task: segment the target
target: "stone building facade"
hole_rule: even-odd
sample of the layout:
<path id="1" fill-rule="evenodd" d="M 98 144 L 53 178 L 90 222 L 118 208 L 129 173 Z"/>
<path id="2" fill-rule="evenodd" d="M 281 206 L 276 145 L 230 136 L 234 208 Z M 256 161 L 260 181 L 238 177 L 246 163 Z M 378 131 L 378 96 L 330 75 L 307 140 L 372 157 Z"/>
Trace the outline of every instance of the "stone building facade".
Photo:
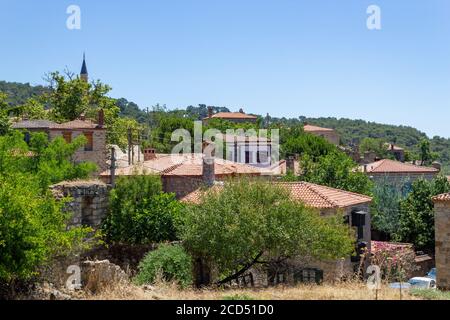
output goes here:
<path id="1" fill-rule="evenodd" d="M 435 196 L 433 199 L 435 206 L 435 255 L 437 279 L 437 284 L 440 289 L 446 290 L 450 290 L 450 193 Z"/>
<path id="2" fill-rule="evenodd" d="M 108 211 L 109 197 L 109 187 L 101 181 L 95 180 L 81 181 L 69 181 L 60 183 L 52 186 L 50 188 L 56 198 L 61 199 L 67 197 L 71 197 L 70 201 L 66 205 L 65 210 L 72 214 L 70 225 L 75 226 L 88 226 L 95 229 L 99 227 L 106 216 Z"/>
<path id="3" fill-rule="evenodd" d="M 305 124 L 304 127 L 304 132 L 321 137 L 325 138 L 328 142 L 337 146 L 340 144 L 340 138 L 337 132 L 333 129 L 328 128 L 324 128 L 307 124 Z"/>
<path id="4" fill-rule="evenodd" d="M 28 141 L 30 132 L 45 132 L 48 136 L 49 140 L 53 140 L 57 137 L 62 137 L 68 142 L 72 142 L 77 136 L 84 135 L 87 140 L 85 145 L 76 151 L 72 159 L 76 163 L 89 161 L 95 163 L 98 168 L 97 174 L 108 168 L 107 162 L 108 156 L 106 137 L 106 129 L 104 126 L 104 118 L 103 111 L 99 110 L 98 119 L 97 123 L 83 118 L 68 122 L 62 123 L 56 123 L 46 120 L 26 120 L 13 124 L 13 128 L 24 132 L 25 140 Z"/>

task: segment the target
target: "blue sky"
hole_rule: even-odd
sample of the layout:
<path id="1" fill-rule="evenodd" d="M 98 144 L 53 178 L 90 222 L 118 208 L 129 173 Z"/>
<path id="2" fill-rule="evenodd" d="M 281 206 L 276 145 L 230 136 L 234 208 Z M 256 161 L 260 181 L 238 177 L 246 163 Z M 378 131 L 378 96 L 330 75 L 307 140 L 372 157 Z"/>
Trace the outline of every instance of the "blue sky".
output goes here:
<path id="1" fill-rule="evenodd" d="M 414 126 L 430 135 L 450 136 L 450 1 L 446 0 L 296 0 L 288 1 L 240 0 L 166 0 L 162 1 L 50 0 L 0 0 L 0 80 L 41 84 L 43 74 L 49 71 L 68 69 L 79 72 L 83 51 L 86 51 L 88 67 L 91 78 L 100 79 L 113 87 L 112 97 L 124 97 L 145 107 L 159 103 L 171 108 L 202 104 L 228 106 L 236 110 L 242 106 L 246 112 L 290 117 L 307 116 L 334 116 Z M 373 3 L 381 8 L 382 30 L 371 31 L 366 28 L 366 9 Z M 81 7 L 81 30 L 66 29 L 66 9 L 71 3 Z"/>

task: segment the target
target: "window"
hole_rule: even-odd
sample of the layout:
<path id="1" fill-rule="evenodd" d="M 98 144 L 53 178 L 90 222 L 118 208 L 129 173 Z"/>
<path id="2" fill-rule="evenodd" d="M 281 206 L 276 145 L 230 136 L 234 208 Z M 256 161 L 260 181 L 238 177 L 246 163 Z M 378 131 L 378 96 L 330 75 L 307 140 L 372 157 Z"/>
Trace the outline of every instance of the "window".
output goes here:
<path id="1" fill-rule="evenodd" d="M 306 269 L 296 270 L 294 273 L 294 282 L 297 283 L 301 282 L 302 283 L 312 283 L 321 284 L 323 281 L 323 270 L 318 269 L 314 268 L 304 268 Z"/>
<path id="2" fill-rule="evenodd" d="M 263 164 L 267 164 L 268 162 L 268 153 L 265 151 L 258 151 L 257 154 L 257 163 Z"/>
<path id="3" fill-rule="evenodd" d="M 87 142 L 85 146 L 85 151 L 93 151 L 93 133 L 91 132 L 84 132 L 84 136 L 87 138 Z"/>
<path id="4" fill-rule="evenodd" d="M 245 162 L 246 164 L 251 163 L 251 152 L 249 151 L 245 151 Z"/>
<path id="5" fill-rule="evenodd" d="M 68 132 L 63 132 L 62 134 L 64 139 L 67 143 L 71 143 L 72 139 L 72 134 L 69 130 Z"/>

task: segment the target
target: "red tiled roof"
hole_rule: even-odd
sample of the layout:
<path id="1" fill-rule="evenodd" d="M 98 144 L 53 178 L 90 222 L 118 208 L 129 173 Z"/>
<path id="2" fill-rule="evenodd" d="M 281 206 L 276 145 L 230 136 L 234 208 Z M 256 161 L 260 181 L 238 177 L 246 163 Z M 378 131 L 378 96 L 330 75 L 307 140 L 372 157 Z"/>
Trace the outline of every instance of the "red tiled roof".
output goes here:
<path id="1" fill-rule="evenodd" d="M 330 132 L 334 131 L 334 129 L 326 128 L 321 127 L 307 124 L 308 125 L 304 125 L 304 128 L 303 128 L 305 132 Z"/>
<path id="2" fill-rule="evenodd" d="M 431 199 L 435 202 L 450 202 L 450 193 L 444 193 L 446 194 L 441 194 L 434 197 Z"/>
<path id="3" fill-rule="evenodd" d="M 289 190 L 293 199 L 298 200 L 304 203 L 308 206 L 311 207 L 323 209 L 328 208 L 343 208 L 359 204 L 369 203 L 373 200 L 370 197 L 337 189 L 305 182 L 299 182 L 285 183 L 275 183 Z M 180 200 L 187 203 L 199 203 L 202 196 L 205 191 L 204 189 L 197 189 Z M 219 185 L 213 186 L 214 190 L 220 191 L 223 187 Z"/>
<path id="4" fill-rule="evenodd" d="M 232 119 L 257 119 L 257 117 L 252 115 L 244 114 L 246 113 L 234 112 L 221 112 L 214 114 L 211 118 Z M 203 119 L 205 120 L 210 119 L 209 117 L 207 117 Z"/>
<path id="5" fill-rule="evenodd" d="M 368 173 L 438 173 L 439 171 L 438 169 L 430 167 L 420 166 L 415 165 L 392 160 L 388 159 L 384 159 L 379 161 L 374 162 L 361 167 L 363 172 L 365 167 Z"/>
<path id="6" fill-rule="evenodd" d="M 126 175 L 141 174 L 145 172 L 149 174 L 160 174 L 164 176 L 201 176 L 203 172 L 203 154 L 157 154 L 155 159 L 150 160 L 134 165 L 116 169 L 116 175 Z M 251 175 L 261 175 L 261 170 L 255 167 L 245 164 L 239 163 L 217 158 L 215 160 L 215 174 L 219 176 L 224 175 L 242 175 L 246 174 Z M 110 176 L 110 170 L 107 170 L 99 175 L 105 177 Z"/>

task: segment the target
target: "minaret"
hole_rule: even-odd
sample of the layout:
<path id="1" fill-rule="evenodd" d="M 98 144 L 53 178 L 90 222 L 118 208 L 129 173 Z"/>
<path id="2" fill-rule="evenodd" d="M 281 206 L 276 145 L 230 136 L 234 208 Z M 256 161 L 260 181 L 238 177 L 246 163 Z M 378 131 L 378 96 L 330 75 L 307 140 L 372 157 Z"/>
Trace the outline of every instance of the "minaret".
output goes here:
<path id="1" fill-rule="evenodd" d="M 88 82 L 88 73 L 85 59 L 85 55 L 83 52 L 83 61 L 81 70 L 80 75 L 80 77 L 83 81 Z"/>

